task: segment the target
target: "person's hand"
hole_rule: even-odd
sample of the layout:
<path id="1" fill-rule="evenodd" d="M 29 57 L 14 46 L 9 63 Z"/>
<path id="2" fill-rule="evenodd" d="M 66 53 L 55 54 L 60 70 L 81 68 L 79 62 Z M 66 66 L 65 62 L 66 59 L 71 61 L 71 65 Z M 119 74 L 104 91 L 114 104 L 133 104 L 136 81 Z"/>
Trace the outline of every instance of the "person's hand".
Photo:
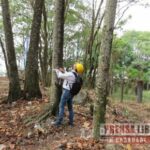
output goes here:
<path id="1" fill-rule="evenodd" d="M 63 74 L 65 72 L 64 69 L 65 68 L 59 68 L 59 72 L 60 70 Z"/>

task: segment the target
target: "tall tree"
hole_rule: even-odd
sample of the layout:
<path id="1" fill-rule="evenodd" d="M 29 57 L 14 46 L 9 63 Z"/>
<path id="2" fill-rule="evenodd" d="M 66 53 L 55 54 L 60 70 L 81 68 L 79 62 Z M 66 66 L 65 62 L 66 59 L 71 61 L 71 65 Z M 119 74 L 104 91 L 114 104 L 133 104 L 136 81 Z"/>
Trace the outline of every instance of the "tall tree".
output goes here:
<path id="1" fill-rule="evenodd" d="M 88 77 L 91 82 L 88 82 L 88 84 L 90 87 L 93 81 L 90 80 L 94 80 L 92 78 L 92 72 L 96 72 L 95 71 L 97 67 L 98 66 L 93 64 L 96 63 L 97 59 L 95 60 L 94 56 L 97 55 L 95 49 L 98 47 L 94 45 L 96 44 L 97 46 L 99 42 L 99 40 L 97 44 L 96 39 L 96 38 L 98 34 L 101 27 L 102 22 L 104 17 L 104 12 L 102 12 L 102 8 L 104 0 L 101 0 L 98 7 L 97 12 L 95 12 L 96 8 L 96 5 L 97 1 L 93 0 L 92 5 L 92 18 L 90 28 L 91 28 L 90 30 L 89 37 L 88 35 L 89 39 L 87 41 L 84 59 L 84 62 L 86 77 Z M 88 70 L 89 68 L 89 72 Z"/>
<path id="2" fill-rule="evenodd" d="M 97 12 L 95 12 L 96 9 L 95 4 L 96 6 L 95 2 L 96 4 L 95 0 L 93 0 L 92 5 L 93 5 L 92 10 L 92 16 L 91 27 L 89 37 L 87 44 L 86 51 L 85 53 L 88 53 L 89 55 L 90 67 L 92 63 L 92 48 L 97 34 L 101 26 L 102 21 L 104 16 L 104 12 L 102 16 L 101 14 L 101 10 L 103 5 L 104 0 L 101 0 L 99 4 L 99 6 Z M 85 55 L 85 65 L 86 63 L 85 67 L 87 64 L 87 55 Z M 98 16 L 99 17 L 100 15 L 100 22 L 99 20 Z M 97 28 L 96 26 L 97 24 Z"/>
<path id="3" fill-rule="evenodd" d="M 94 116 L 93 127 L 94 127 L 93 131 L 93 135 L 96 139 L 100 137 L 100 125 L 101 123 L 105 123 L 105 115 L 106 111 L 107 99 L 109 87 L 109 73 L 110 61 L 111 51 L 113 36 L 114 25 L 116 12 L 117 2 L 117 0 L 107 0 L 105 9 L 104 24 L 102 33 L 103 39 L 102 37 L 101 44 L 99 60 L 98 71 L 96 81 L 96 93 L 97 97 L 94 104 Z"/>
<path id="4" fill-rule="evenodd" d="M 20 98 L 21 96 L 21 88 L 19 82 L 19 78 L 17 66 L 16 59 L 14 44 L 13 37 L 12 27 L 11 23 L 9 7 L 9 1 L 7 0 L 1 0 L 2 8 L 3 21 L 5 36 L 6 49 L 7 53 L 9 74 L 9 87 L 8 102 L 11 102 L 16 100 Z"/>
<path id="5" fill-rule="evenodd" d="M 41 32 L 41 38 L 43 38 L 44 43 L 44 47 L 42 50 L 42 42 L 41 45 L 41 49 L 39 53 L 40 64 L 41 68 L 41 73 L 43 85 L 45 86 L 47 85 L 47 81 L 48 65 L 48 38 L 47 23 L 47 13 L 45 5 L 43 7 L 43 14 L 42 12 L 43 16 L 43 23 L 44 21 L 43 26 L 43 30 L 45 31 Z"/>
<path id="6" fill-rule="evenodd" d="M 63 51 L 64 33 L 64 12 L 65 0 L 56 0 L 55 3 L 55 14 L 54 21 L 53 38 L 53 47 L 52 64 L 52 68 L 62 67 L 63 65 Z M 52 108 L 52 114 L 55 115 L 58 107 L 61 94 L 61 88 L 59 84 L 59 82 L 56 76 L 55 72 L 52 73 L 51 86 L 51 95 L 50 99 L 54 102 L 54 104 Z"/>
<path id="7" fill-rule="evenodd" d="M 34 8 L 34 12 L 32 25 L 30 38 L 30 42 L 29 51 L 27 56 L 27 60 L 25 74 L 25 85 L 24 90 L 27 98 L 30 99 L 35 97 L 40 98 L 41 98 L 42 95 L 40 90 L 39 83 L 38 66 L 38 60 L 39 42 L 39 38 L 41 23 L 42 15 L 42 11 L 44 4 L 44 0 L 35 0 Z"/>

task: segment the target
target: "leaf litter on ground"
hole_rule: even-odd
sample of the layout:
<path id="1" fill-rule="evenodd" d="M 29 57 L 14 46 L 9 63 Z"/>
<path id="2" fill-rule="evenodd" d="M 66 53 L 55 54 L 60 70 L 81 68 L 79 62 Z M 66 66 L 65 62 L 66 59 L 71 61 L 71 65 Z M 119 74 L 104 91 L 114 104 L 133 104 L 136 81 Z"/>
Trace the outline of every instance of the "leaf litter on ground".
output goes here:
<path id="1" fill-rule="evenodd" d="M 75 150 L 79 149 L 88 150 L 93 150 L 104 149 L 105 144 L 101 140 L 97 141 L 92 138 L 92 117 L 90 113 L 88 104 L 84 106 L 78 105 L 74 105 L 75 115 L 75 126 L 71 127 L 67 125 L 68 113 L 66 109 L 64 124 L 61 127 L 57 128 L 51 125 L 51 121 L 53 121 L 54 117 L 49 117 L 46 121 L 40 124 L 36 122 L 27 127 L 24 123 L 24 119 L 25 119 L 36 114 L 40 114 L 45 106 L 48 104 L 48 97 L 44 97 L 43 99 L 39 100 L 36 99 L 32 101 L 20 100 L 11 104 L 5 104 L 1 103 L 0 106 L 0 149 L 8 149 L 21 150 L 25 149 L 30 150 L 42 150 L 47 149 L 51 150 L 64 149 L 71 149 Z M 144 112 L 145 117 L 142 117 L 139 113 L 136 117 L 140 120 L 148 120 L 150 107 L 148 105 L 132 103 L 115 103 L 111 101 L 107 107 L 106 120 L 107 123 L 114 123 L 119 122 L 117 123 L 135 122 L 134 118 L 137 110 Z M 133 149 L 140 147 L 142 149 L 149 149 L 148 145 L 130 145 L 126 146 L 121 144 L 120 149 L 130 149 L 130 147 Z M 95 95 L 93 91 L 89 91 L 90 98 L 93 103 Z"/>

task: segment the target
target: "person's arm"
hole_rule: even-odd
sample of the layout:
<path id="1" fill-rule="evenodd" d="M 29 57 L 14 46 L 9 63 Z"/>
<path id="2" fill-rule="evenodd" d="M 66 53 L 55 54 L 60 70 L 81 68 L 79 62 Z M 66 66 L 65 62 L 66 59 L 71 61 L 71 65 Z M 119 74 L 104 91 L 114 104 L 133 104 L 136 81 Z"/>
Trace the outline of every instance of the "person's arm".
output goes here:
<path id="1" fill-rule="evenodd" d="M 67 72 L 62 73 L 59 69 L 57 69 L 55 70 L 58 78 L 64 79 L 68 79 L 70 76 L 71 75 Z"/>

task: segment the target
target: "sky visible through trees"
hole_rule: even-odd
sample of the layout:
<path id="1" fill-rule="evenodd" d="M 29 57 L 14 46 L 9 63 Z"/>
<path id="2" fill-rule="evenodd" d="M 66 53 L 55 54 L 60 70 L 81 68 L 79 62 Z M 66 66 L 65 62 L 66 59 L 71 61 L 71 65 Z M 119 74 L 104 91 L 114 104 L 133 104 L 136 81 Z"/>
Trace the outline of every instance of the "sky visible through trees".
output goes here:
<path id="1" fill-rule="evenodd" d="M 114 31 L 117 32 L 118 36 L 124 35 L 123 34 L 124 32 L 128 30 L 145 31 L 150 31 L 150 20 L 146 18 L 149 18 L 150 11 L 149 6 L 146 5 L 146 6 L 141 5 L 137 4 L 135 5 L 130 7 L 123 17 L 123 19 L 129 16 L 130 14 L 131 16 L 131 18 L 123 25 L 122 30 L 118 30 Z M 0 75 L 2 72 L 2 74 L 6 72 L 6 71 L 3 58 L 1 56 L 0 58 Z M 88 5 L 92 3 L 92 0 L 84 0 L 84 2 L 87 6 Z M 149 2 L 148 0 L 143 2 L 145 3 L 145 4 Z M 1 46 L 0 49 L 0 53 L 2 53 L 1 50 Z M 27 43 L 26 41 L 26 47 L 27 45 L 28 41 Z M 97 3 L 98 5 L 98 0 Z M 24 65 L 23 63 L 22 65 Z"/>

